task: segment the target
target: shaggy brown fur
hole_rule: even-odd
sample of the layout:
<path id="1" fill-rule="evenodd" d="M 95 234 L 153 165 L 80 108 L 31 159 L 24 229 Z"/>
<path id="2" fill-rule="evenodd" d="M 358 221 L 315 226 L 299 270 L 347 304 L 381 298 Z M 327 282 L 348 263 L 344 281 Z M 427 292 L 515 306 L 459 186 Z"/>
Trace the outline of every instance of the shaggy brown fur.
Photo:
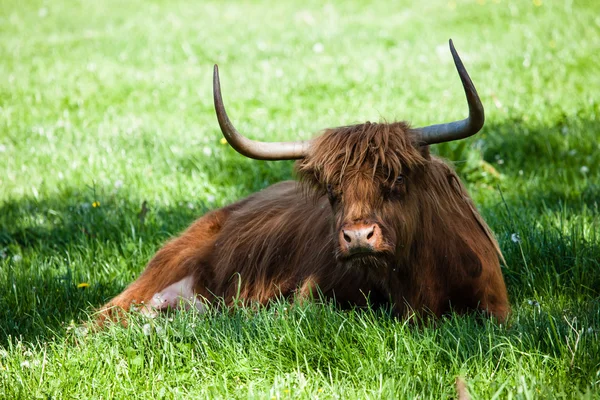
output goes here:
<path id="1" fill-rule="evenodd" d="M 479 309 L 504 322 L 510 309 L 499 262 L 502 256 L 493 235 L 477 211 L 455 172 L 440 159 L 430 156 L 428 148 L 417 145 L 406 123 L 379 124 L 367 123 L 327 130 L 316 140 L 307 156 L 295 164 L 300 183 L 292 181 L 279 183 L 227 207 L 209 213 L 199 219 L 179 237 L 166 244 L 150 262 L 140 278 L 103 308 L 104 315 L 113 307 L 129 309 L 132 304 L 149 304 L 156 293 L 187 277 L 193 277 L 193 295 L 206 303 L 222 297 L 227 305 L 236 300 L 265 304 L 275 297 L 312 296 L 316 289 L 343 305 L 367 305 L 391 305 L 398 316 L 405 316 L 414 310 L 440 316 L 453 310 L 460 312 Z M 358 221 L 367 221 L 380 227 L 381 233 L 373 252 L 352 258 L 340 251 L 339 230 Z"/>

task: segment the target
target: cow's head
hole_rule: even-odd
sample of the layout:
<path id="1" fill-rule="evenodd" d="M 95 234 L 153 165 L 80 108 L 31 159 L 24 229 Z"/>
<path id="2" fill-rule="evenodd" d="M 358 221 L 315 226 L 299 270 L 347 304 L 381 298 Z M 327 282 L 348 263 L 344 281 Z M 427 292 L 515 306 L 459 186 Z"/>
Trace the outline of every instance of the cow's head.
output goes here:
<path id="1" fill-rule="evenodd" d="M 422 216 L 419 211 L 429 200 L 432 192 L 427 188 L 448 177 L 436 171 L 429 155 L 428 145 L 466 138 L 478 132 L 484 124 L 484 111 L 474 86 L 451 41 L 450 48 L 465 91 L 469 108 L 469 116 L 464 120 L 419 128 L 411 128 L 404 122 L 386 124 L 367 123 L 324 130 L 321 136 L 308 141 L 273 143 L 256 142 L 241 135 L 232 124 L 227 115 L 222 101 L 217 65 L 214 71 L 214 99 L 218 120 L 224 136 L 235 150 L 248 157 L 264 160 L 298 159 L 296 170 L 307 187 L 320 198 L 328 198 L 333 212 L 333 234 L 337 249 L 336 254 L 339 261 L 347 263 L 375 263 L 408 249 L 407 244 L 412 242 Z"/>

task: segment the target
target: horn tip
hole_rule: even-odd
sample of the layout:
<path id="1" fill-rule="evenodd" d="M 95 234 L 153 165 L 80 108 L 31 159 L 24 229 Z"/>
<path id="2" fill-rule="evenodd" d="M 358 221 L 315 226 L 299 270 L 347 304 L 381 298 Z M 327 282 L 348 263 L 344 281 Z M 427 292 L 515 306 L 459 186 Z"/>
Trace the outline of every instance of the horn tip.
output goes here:
<path id="1" fill-rule="evenodd" d="M 455 51 L 455 47 L 453 43 L 453 40 L 451 39 L 449 39 L 449 46 L 451 50 L 451 51 Z"/>
<path id="2" fill-rule="evenodd" d="M 216 87 L 220 86 L 219 71 L 218 65 L 216 64 L 214 64 L 213 73 L 213 86 Z"/>

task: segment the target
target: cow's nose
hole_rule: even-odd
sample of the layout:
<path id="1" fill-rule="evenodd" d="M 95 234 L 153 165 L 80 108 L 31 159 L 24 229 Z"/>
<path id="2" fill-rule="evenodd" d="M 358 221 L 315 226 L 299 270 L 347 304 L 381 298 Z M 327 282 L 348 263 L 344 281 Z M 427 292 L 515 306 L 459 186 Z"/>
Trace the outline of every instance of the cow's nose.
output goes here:
<path id="1" fill-rule="evenodd" d="M 381 229 L 376 223 L 359 223 L 341 228 L 339 241 L 342 248 L 343 249 L 351 254 L 356 252 L 369 251 L 376 251 L 381 238 Z"/>

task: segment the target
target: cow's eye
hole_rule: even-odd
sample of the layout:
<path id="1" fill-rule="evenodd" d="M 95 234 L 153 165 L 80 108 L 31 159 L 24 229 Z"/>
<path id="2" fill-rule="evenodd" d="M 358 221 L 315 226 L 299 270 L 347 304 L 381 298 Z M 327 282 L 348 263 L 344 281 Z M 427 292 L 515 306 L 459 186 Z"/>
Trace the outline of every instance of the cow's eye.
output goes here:
<path id="1" fill-rule="evenodd" d="M 327 192 L 328 198 L 332 206 L 333 205 L 334 205 L 337 200 L 337 197 L 335 193 L 334 189 L 332 185 L 328 184 L 327 187 Z"/>
<path id="2" fill-rule="evenodd" d="M 389 189 L 389 194 L 397 196 L 400 196 L 407 192 L 407 180 L 405 176 L 403 175 L 399 175 L 396 179 L 394 183 Z"/>

